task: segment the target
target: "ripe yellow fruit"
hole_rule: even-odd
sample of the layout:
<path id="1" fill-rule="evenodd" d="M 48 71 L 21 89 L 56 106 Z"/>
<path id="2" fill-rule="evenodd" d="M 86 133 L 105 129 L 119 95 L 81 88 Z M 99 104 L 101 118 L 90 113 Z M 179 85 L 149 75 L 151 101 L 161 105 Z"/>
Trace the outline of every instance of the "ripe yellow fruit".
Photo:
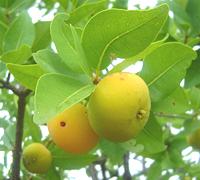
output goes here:
<path id="1" fill-rule="evenodd" d="M 23 163 L 27 170 L 33 173 L 38 173 L 38 174 L 42 173 L 46 173 L 48 170 L 50 166 L 52 161 L 52 157 L 50 151 L 43 145 L 39 143 L 33 143 L 25 147 L 25 148 L 23 152 Z"/>
<path id="2" fill-rule="evenodd" d="M 89 151 L 93 148 L 95 147 L 98 142 L 99 138 L 95 132 L 94 132 L 89 123 L 88 118 L 87 112 L 85 106 L 79 103 L 66 110 L 48 123 L 48 127 L 50 135 L 57 146 L 68 152 L 77 154 L 81 153 L 85 153 Z"/>
<path id="3" fill-rule="evenodd" d="M 134 74 L 120 72 L 122 73 L 115 73 L 106 77 L 100 81 L 91 97 L 90 97 L 88 105 L 88 110 L 89 120 L 91 125 L 98 135 L 112 141 L 117 142 L 123 142 L 128 140 L 136 136 L 143 128 L 147 121 L 149 116 L 150 106 L 150 102 L 149 91 L 147 86 L 145 82 L 138 76 Z"/>
<path id="4" fill-rule="evenodd" d="M 191 135 L 187 137 L 188 144 L 197 149 L 200 149 L 200 128 L 198 129 L 191 134 Z"/>

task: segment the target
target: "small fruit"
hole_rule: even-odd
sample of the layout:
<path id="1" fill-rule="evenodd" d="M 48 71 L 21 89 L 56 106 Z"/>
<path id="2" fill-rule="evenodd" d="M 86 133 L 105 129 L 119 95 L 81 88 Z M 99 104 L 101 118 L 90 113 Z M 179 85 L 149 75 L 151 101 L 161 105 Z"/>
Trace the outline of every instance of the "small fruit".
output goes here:
<path id="1" fill-rule="evenodd" d="M 122 73 L 115 73 L 106 77 L 100 81 L 91 97 L 90 97 L 88 105 L 88 110 L 89 120 L 92 127 L 96 132 L 100 136 L 112 141 L 117 142 L 123 142 L 128 140 L 136 136 L 143 128 L 147 121 L 149 116 L 150 106 L 150 102 L 149 91 L 147 86 L 143 80 L 138 76 L 134 74 L 120 72 Z"/>
<path id="2" fill-rule="evenodd" d="M 197 149 L 200 149 L 200 128 L 198 129 L 191 134 L 191 135 L 187 137 L 188 144 Z"/>
<path id="3" fill-rule="evenodd" d="M 75 153 L 85 153 L 92 149 L 94 147 L 95 147 L 98 142 L 98 137 L 96 133 L 94 132 L 89 123 L 87 113 L 85 106 L 79 103 L 66 110 L 62 113 L 49 122 L 48 125 L 49 132 L 55 144 L 64 150 L 68 152 Z"/>
<path id="4" fill-rule="evenodd" d="M 50 151 L 42 144 L 38 143 L 33 143 L 25 147 L 25 148 L 23 152 L 23 163 L 27 170 L 33 173 L 38 173 L 38 174 L 42 173 L 46 173 L 48 170 L 51 164 L 52 158 Z"/>

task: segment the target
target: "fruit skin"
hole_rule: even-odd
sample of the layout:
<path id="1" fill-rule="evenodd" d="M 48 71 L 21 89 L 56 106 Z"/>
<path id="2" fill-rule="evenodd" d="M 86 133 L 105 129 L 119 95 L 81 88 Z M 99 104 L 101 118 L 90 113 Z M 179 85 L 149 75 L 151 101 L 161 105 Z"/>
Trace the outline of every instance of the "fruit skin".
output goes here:
<path id="1" fill-rule="evenodd" d="M 33 143 L 25 147 L 25 148 L 23 152 L 23 163 L 27 170 L 33 173 L 37 173 L 39 174 L 46 173 L 50 167 L 52 160 L 52 156 L 50 152 L 43 144 L 39 143 Z"/>
<path id="2" fill-rule="evenodd" d="M 94 92 L 91 96 L 88 103 L 88 110 L 89 120 L 91 125 L 98 135 L 112 141 L 117 142 L 123 142 L 128 140 L 136 136 L 143 128 L 147 121 L 149 116 L 150 106 L 151 106 L 148 87 L 142 79 L 138 76 L 134 74 L 121 72 L 122 73 L 115 73 L 108 76 L 101 80 L 97 86 Z"/>
<path id="3" fill-rule="evenodd" d="M 197 129 L 197 130 L 192 133 L 192 134 L 187 137 L 187 140 L 188 144 L 192 146 L 193 148 L 200 149 L 200 128 Z"/>
<path id="4" fill-rule="evenodd" d="M 94 147 L 95 147 L 98 142 L 99 138 L 92 128 L 91 127 L 88 120 L 87 110 L 84 105 L 83 105 L 79 103 L 66 110 L 48 123 L 48 127 L 50 135 L 57 146 L 68 152 L 76 154 L 80 154 L 85 153 L 89 151 Z"/>

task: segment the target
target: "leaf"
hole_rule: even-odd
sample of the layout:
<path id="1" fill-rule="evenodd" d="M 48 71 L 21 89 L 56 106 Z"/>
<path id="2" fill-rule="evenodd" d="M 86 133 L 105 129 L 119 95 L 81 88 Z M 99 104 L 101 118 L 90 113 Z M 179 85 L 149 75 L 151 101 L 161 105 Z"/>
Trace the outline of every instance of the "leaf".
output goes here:
<path id="1" fill-rule="evenodd" d="M 110 56 L 114 56 L 122 58 L 128 58 L 133 56 L 144 50 L 156 37 L 159 31 L 163 25 L 167 17 L 168 13 L 168 7 L 165 5 L 163 5 L 151 10 L 137 11 L 132 11 L 116 9 L 111 9 L 103 11 L 92 17 L 85 27 L 82 36 L 82 44 L 85 51 L 89 66 L 99 70 L 105 68 L 110 62 Z M 115 19 L 115 21 L 112 20 Z"/>
<path id="2" fill-rule="evenodd" d="M 24 120 L 24 135 L 27 136 L 31 136 L 33 140 L 33 142 L 40 142 L 42 137 L 41 131 L 39 126 L 34 123 L 33 122 L 32 115 L 29 111 L 28 108 L 26 108 Z"/>
<path id="3" fill-rule="evenodd" d="M 83 82 L 74 78 L 70 78 L 70 77 L 64 75 L 51 73 L 52 74 L 47 74 L 43 76 L 39 79 L 38 84 L 36 89 L 35 100 L 35 109 L 34 122 L 38 124 L 46 123 L 54 117 L 59 113 L 63 112 L 66 109 L 79 102 L 90 95 L 93 89 L 88 86 L 88 85 L 93 84 L 87 82 Z M 87 91 L 87 89 L 86 88 L 87 93 L 84 91 L 82 91 L 87 85 L 91 91 L 91 92 Z M 48 91 L 44 91 L 47 87 Z M 64 106 L 59 106 L 62 104 Z M 68 99 L 69 97 L 69 101 L 67 101 Z"/>
<path id="4" fill-rule="evenodd" d="M 12 4 L 13 3 L 15 2 L 12 0 L 1 0 L 0 2 L 0 6 L 6 8 L 10 7 Z"/>
<path id="5" fill-rule="evenodd" d="M 34 0 L 14 0 L 14 1 L 10 8 L 9 9 L 9 13 L 17 12 L 18 11 L 19 12 L 27 9 L 36 1 Z"/>
<path id="6" fill-rule="evenodd" d="M 198 34 L 199 34 L 200 30 L 200 23 L 199 25 L 200 17 L 199 13 L 200 11 L 200 1 L 198 0 L 189 0 L 187 4 L 186 10 L 190 17 L 190 20 L 193 26 L 194 30 L 195 33 Z"/>
<path id="7" fill-rule="evenodd" d="M 113 164 L 118 164 L 122 163 L 123 160 L 123 156 L 127 150 L 123 148 L 124 147 L 119 144 L 121 143 L 114 143 L 105 139 L 101 139 L 99 143 L 99 146 L 102 151 L 103 155 L 107 156 Z"/>
<path id="8" fill-rule="evenodd" d="M 189 101 L 188 103 L 187 97 L 183 89 L 184 88 L 178 87 L 177 89 L 164 99 L 163 99 L 160 101 L 152 104 L 153 111 L 162 113 L 167 114 L 180 114 L 184 113 L 188 110 Z"/>
<path id="9" fill-rule="evenodd" d="M 161 163 L 159 162 L 154 162 L 150 167 L 148 170 L 147 175 L 147 176 L 149 180 L 153 179 L 157 179 L 161 178 L 161 171 L 162 173 Z"/>
<path id="10" fill-rule="evenodd" d="M 11 64 L 7 64 L 7 66 L 9 70 L 14 76 L 16 80 L 29 89 L 34 90 L 38 80 L 40 76 L 42 76 L 44 73 L 37 64 L 31 65 L 23 65 Z"/>
<path id="11" fill-rule="evenodd" d="M 180 2 L 174 1 L 170 1 L 169 4 L 170 4 L 170 8 L 174 13 L 174 20 L 176 24 L 179 28 L 181 28 L 185 31 L 187 31 L 190 27 L 190 20 L 188 15 L 185 10 L 181 5 Z"/>
<path id="12" fill-rule="evenodd" d="M 144 151 L 143 149 L 142 154 L 146 156 L 158 153 L 164 151 L 166 147 L 165 146 L 163 138 L 161 126 L 159 124 L 156 120 L 154 116 L 151 114 L 148 121 L 146 125 L 142 131 L 136 138 L 136 143 L 144 146 Z"/>
<path id="13" fill-rule="evenodd" d="M 102 0 L 95 2 L 85 3 L 79 7 L 75 9 L 70 13 L 70 17 L 69 18 L 66 22 L 69 24 L 74 24 L 74 25 L 78 23 L 84 19 L 92 15 L 93 15 L 99 11 L 104 9 L 106 8 L 106 4 L 107 4 L 106 0 Z"/>
<path id="14" fill-rule="evenodd" d="M 1 60 L 6 63 L 22 64 L 30 58 L 32 54 L 31 49 L 30 47 L 26 45 L 22 45 L 21 47 L 15 50 L 12 50 L 7 52 L 2 55 Z"/>
<path id="15" fill-rule="evenodd" d="M 4 52 L 15 50 L 26 44 L 27 45 L 32 46 L 32 45 L 34 38 L 35 33 L 34 32 L 34 27 L 32 23 L 31 19 L 27 12 L 23 12 L 17 17 L 11 25 L 7 32 L 6 32 L 4 40 L 4 49 L 3 47 Z"/>
<path id="16" fill-rule="evenodd" d="M 155 102 L 161 100 L 174 91 L 179 85 L 181 81 L 184 77 L 186 72 L 186 70 L 190 65 L 192 60 L 195 59 L 196 55 L 195 51 L 192 50 L 192 48 L 177 42 L 173 42 L 169 43 L 166 43 L 162 45 L 155 50 L 144 59 L 143 69 L 142 70 L 140 74 L 140 75 L 145 81 L 149 87 L 152 102 Z"/>
<path id="17" fill-rule="evenodd" d="M 84 99 L 84 98 L 89 96 L 95 89 L 95 85 L 91 84 L 90 84 L 88 85 L 87 85 L 81 88 L 77 91 L 71 95 L 66 98 L 63 102 L 58 105 L 59 110 L 60 109 L 64 109 L 62 110 L 66 109 L 66 107 L 72 106 L 70 105 L 75 103 L 73 102 L 79 102 L 79 101 Z"/>
<path id="18" fill-rule="evenodd" d="M 159 41 L 158 41 L 151 43 L 148 47 L 138 54 L 137 55 L 124 60 L 123 62 L 115 66 L 114 67 L 109 73 L 109 74 L 111 73 L 118 72 L 122 71 L 129 66 L 135 63 L 136 61 L 144 59 L 144 58 L 154 50 L 160 46 L 168 37 L 167 35 L 166 37 Z"/>
<path id="19" fill-rule="evenodd" d="M 194 111 L 198 111 L 200 107 L 200 89 L 194 87 L 190 89 L 189 89 L 187 93 L 188 95 L 188 99 L 190 103 L 189 106 L 190 108 L 196 110 Z"/>
<path id="20" fill-rule="evenodd" d="M 198 56 L 195 61 L 193 61 L 191 65 L 188 69 L 185 77 L 185 86 L 186 88 L 190 88 L 192 87 L 200 84 L 200 75 L 199 71 L 200 67 L 200 51 L 198 51 Z"/>
<path id="21" fill-rule="evenodd" d="M 35 30 L 36 34 L 35 37 L 32 48 L 33 52 L 39 51 L 38 50 L 46 48 L 49 44 L 50 45 L 51 40 L 50 31 L 50 22 L 46 21 L 41 21 L 35 24 Z"/>
<path id="22" fill-rule="evenodd" d="M 94 161 L 97 160 L 97 156 L 96 155 L 88 154 L 80 155 L 76 155 L 64 152 L 64 151 L 56 147 L 55 147 L 51 150 L 54 161 L 54 165 L 61 168 L 65 170 L 79 169 L 84 167 L 88 165 Z"/>
<path id="23" fill-rule="evenodd" d="M 70 74 L 72 73 L 70 69 L 68 67 L 59 56 L 55 53 L 47 49 L 42 49 L 44 50 L 37 51 L 37 52 L 33 54 L 34 59 L 40 66 L 45 72 L 56 73 L 66 74 Z"/>
<path id="24" fill-rule="evenodd" d="M 59 13 L 61 14 L 57 14 L 51 24 L 50 30 L 52 39 L 56 46 L 59 55 L 68 67 L 72 69 L 73 71 L 78 72 L 88 72 L 87 65 L 85 61 L 85 57 L 84 53 L 80 44 L 80 41 L 78 35 L 80 29 L 76 29 L 71 25 L 67 24 L 66 21 L 69 17 L 68 15 L 64 13 Z"/>
<path id="25" fill-rule="evenodd" d="M 7 24 L 4 23 L 3 20 L 0 19 L 0 54 L 2 54 L 3 48 L 3 44 L 4 36 L 8 28 Z M 1 17 L 1 13 L 0 15 Z"/>

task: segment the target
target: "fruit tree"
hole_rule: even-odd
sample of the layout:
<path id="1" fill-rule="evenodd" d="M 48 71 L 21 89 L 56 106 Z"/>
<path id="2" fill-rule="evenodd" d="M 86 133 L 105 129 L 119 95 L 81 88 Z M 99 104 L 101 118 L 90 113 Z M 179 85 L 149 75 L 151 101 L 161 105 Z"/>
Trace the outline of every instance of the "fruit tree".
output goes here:
<path id="1" fill-rule="evenodd" d="M 123 0 L 0 0 L 0 180 L 66 180 L 70 179 L 83 180 L 144 180 L 177 180 L 188 179 L 196 180 L 200 179 L 200 49 L 200 0 L 151 0 L 145 1 Z"/>

